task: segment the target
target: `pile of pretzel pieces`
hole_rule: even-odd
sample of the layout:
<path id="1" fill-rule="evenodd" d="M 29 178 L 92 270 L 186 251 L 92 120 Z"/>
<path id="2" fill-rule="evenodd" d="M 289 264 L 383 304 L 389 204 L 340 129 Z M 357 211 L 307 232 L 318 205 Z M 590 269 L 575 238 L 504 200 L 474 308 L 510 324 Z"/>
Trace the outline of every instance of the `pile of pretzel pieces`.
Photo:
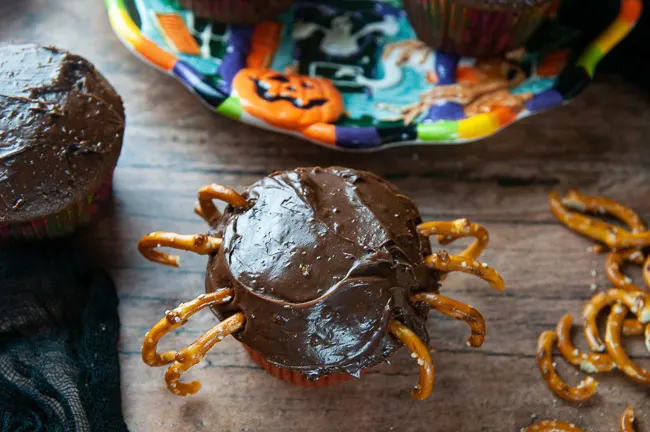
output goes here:
<path id="1" fill-rule="evenodd" d="M 624 262 L 643 265 L 643 279 L 650 289 L 650 256 L 645 259 L 642 248 L 650 246 L 650 233 L 638 215 L 632 210 L 610 199 L 583 195 L 571 189 L 563 199 L 553 192 L 549 197 L 549 204 L 554 215 L 567 227 L 598 242 L 591 250 L 599 252 L 609 248 L 606 264 L 606 275 L 614 287 L 598 294 L 588 301 L 583 312 L 583 321 L 586 340 L 592 353 L 581 353 L 571 342 L 572 314 L 567 314 L 561 318 L 555 331 L 542 332 L 538 341 L 537 358 L 540 371 L 549 388 L 559 397 L 570 402 L 583 402 L 595 395 L 598 382 L 591 376 L 585 379 L 576 387 L 571 387 L 560 378 L 555 369 L 552 354 L 554 344 L 566 360 L 586 373 L 601 373 L 618 369 L 631 379 L 641 384 L 650 385 L 650 371 L 641 368 L 630 359 L 621 343 L 621 336 L 635 336 L 645 334 L 645 344 L 650 352 L 650 292 L 643 289 L 622 273 L 621 267 Z M 569 423 L 547 421 L 533 425 L 524 431 L 582 431 Z M 604 343 L 599 333 L 597 317 L 606 307 L 610 307 Z M 632 407 L 628 407 L 621 419 L 621 431 L 634 431 L 633 425 L 634 417 Z M 628 230 L 595 218 L 593 214 L 613 217 L 626 225 Z"/>

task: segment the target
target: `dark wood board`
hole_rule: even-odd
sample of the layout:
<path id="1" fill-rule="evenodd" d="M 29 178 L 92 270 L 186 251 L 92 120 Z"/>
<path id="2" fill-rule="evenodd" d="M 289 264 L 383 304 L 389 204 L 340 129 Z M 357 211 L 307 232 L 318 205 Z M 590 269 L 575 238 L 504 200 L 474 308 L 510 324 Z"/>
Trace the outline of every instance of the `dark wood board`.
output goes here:
<path id="1" fill-rule="evenodd" d="M 237 123 L 207 111 L 173 79 L 149 67 L 129 53 L 111 32 L 102 1 L 76 0 L 3 0 L 0 4 L 0 41 L 38 42 L 57 45 L 83 55 L 96 64 L 124 97 L 128 117 L 125 145 L 115 177 L 115 203 L 112 215 L 78 236 L 79 242 L 111 271 L 119 290 L 122 331 L 120 346 L 124 414 L 132 431 L 302 431 L 329 432 L 355 430 L 382 431 L 518 431 L 538 418 L 558 418 L 572 421 L 589 431 L 615 431 L 619 415 L 628 403 L 636 406 L 641 431 L 650 430 L 650 390 L 615 373 L 602 377 L 597 397 L 580 407 L 556 399 L 541 381 L 534 356 L 538 333 L 551 328 L 566 311 L 578 316 L 595 283 L 600 290 L 608 287 L 603 271 L 604 257 L 585 252 L 590 242 L 567 231 L 554 220 L 546 204 L 547 193 L 577 186 L 585 192 L 615 197 L 650 218 L 650 102 L 646 94 L 614 77 L 602 76 L 574 102 L 562 108 L 523 121 L 482 142 L 461 146 L 404 147 L 375 153 L 343 153 Z M 418 203 L 425 219 L 450 219 L 466 216 L 489 227 L 492 241 L 483 259 L 501 271 L 509 286 L 504 294 L 493 292 L 482 281 L 456 274 L 447 280 L 442 292 L 478 307 L 488 320 L 488 337 L 483 347 L 475 351 L 465 347 L 466 326 L 432 313 L 430 324 L 438 380 L 432 397 L 423 403 L 411 399 L 407 393 L 417 381 L 418 369 L 406 352 L 400 352 L 391 364 L 372 370 L 362 380 L 324 389 L 303 389 L 282 383 L 255 366 L 235 340 L 224 340 L 190 374 L 204 383 L 200 394 L 182 399 L 164 389 L 163 370 L 146 367 L 138 352 L 144 333 L 170 308 L 202 291 L 205 258 L 184 255 L 182 269 L 168 269 L 151 264 L 139 256 L 135 246 L 139 237 L 154 229 L 192 233 L 205 231 L 205 225 L 192 212 L 197 187 L 216 181 L 239 189 L 271 171 L 303 166 L 335 164 L 368 169 L 388 178 Z M 184 330 L 169 336 L 164 346 L 183 347 L 216 321 L 208 313 L 199 316 Z M 629 346 L 636 360 L 650 368 L 647 353 L 638 339 Z M 568 382 L 576 384 L 581 377 L 557 360 Z"/>

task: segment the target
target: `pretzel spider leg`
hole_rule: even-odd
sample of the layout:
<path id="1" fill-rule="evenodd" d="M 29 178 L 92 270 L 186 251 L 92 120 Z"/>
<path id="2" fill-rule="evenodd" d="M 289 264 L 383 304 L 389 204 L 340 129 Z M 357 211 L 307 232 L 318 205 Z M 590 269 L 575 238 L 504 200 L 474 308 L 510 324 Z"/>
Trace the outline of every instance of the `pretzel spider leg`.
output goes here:
<path id="1" fill-rule="evenodd" d="M 621 416 L 620 421 L 620 432 L 635 432 L 634 423 L 635 419 L 635 415 L 634 410 L 632 406 L 628 406 L 625 410 Z"/>
<path id="2" fill-rule="evenodd" d="M 560 320 L 557 325 L 556 331 L 557 339 L 557 345 L 563 357 L 571 364 L 579 367 L 582 371 L 587 373 L 606 372 L 615 369 L 616 365 L 609 355 L 604 353 L 600 354 L 592 353 L 582 353 L 572 344 L 570 332 L 572 325 L 572 314 L 566 314 Z"/>
<path id="3" fill-rule="evenodd" d="M 628 307 L 618 303 L 613 306 L 608 318 L 606 326 L 606 334 L 605 339 L 608 353 L 614 360 L 622 372 L 635 381 L 646 385 L 650 384 L 650 371 L 642 369 L 632 362 L 626 353 L 621 343 L 622 324 L 628 313 Z"/>
<path id="4" fill-rule="evenodd" d="M 223 289 L 207 294 L 203 294 L 188 302 L 180 304 L 176 309 L 166 311 L 165 317 L 155 324 L 152 328 L 146 335 L 141 349 L 143 361 L 150 366 L 162 366 L 170 363 L 174 361 L 176 357 L 176 351 L 169 351 L 161 353 L 157 353 L 157 346 L 159 341 L 167 334 L 171 331 L 183 326 L 192 315 L 209 306 L 217 304 L 223 304 L 232 300 L 233 289 Z"/>
<path id="5" fill-rule="evenodd" d="M 598 382 L 591 377 L 588 377 L 584 380 L 576 387 L 572 387 L 567 384 L 560 378 L 555 369 L 552 356 L 552 348 L 556 341 L 557 337 L 555 333 L 551 331 L 546 331 L 541 334 L 538 341 L 537 354 L 537 358 L 539 369 L 548 386 L 556 395 L 565 400 L 572 402 L 582 402 L 587 400 L 593 396 L 596 392 Z"/>
<path id="6" fill-rule="evenodd" d="M 502 292 L 505 288 L 505 284 L 499 273 L 485 263 L 478 262 L 471 258 L 457 255 L 449 255 L 445 250 L 426 256 L 424 260 L 425 264 L 429 267 L 445 273 L 457 271 L 474 275 L 488 282 L 492 288 Z"/>
<path id="7" fill-rule="evenodd" d="M 642 252 L 637 249 L 624 249 L 610 252 L 607 257 L 605 267 L 607 276 L 614 287 L 630 291 L 640 291 L 641 289 L 637 286 L 632 284 L 632 280 L 621 272 L 621 267 L 624 262 L 631 262 L 637 264 L 643 264 L 644 257 Z"/>
<path id="8" fill-rule="evenodd" d="M 220 217 L 220 213 L 212 201 L 218 199 L 237 208 L 243 208 L 248 206 L 247 200 L 240 194 L 231 188 L 214 183 L 201 187 L 197 193 L 198 203 L 194 211 L 212 226 Z"/>
<path id="9" fill-rule="evenodd" d="M 168 389 L 173 393 L 180 396 L 184 396 L 198 392 L 201 387 L 200 381 L 193 381 L 186 383 L 179 382 L 182 374 L 200 362 L 200 361 L 212 347 L 229 335 L 238 331 L 244 326 L 246 320 L 243 312 L 239 312 L 220 322 L 190 345 L 182 349 L 176 354 L 174 363 L 166 370 L 165 378 Z"/>
<path id="10" fill-rule="evenodd" d="M 645 231 L 637 233 L 632 233 L 627 230 L 591 217 L 586 216 L 580 213 L 574 212 L 565 207 L 556 193 L 551 193 L 548 200 L 550 208 L 556 217 L 567 227 L 585 236 L 602 243 L 612 249 L 636 248 L 645 247 L 650 245 L 650 231 Z"/>
<path id="11" fill-rule="evenodd" d="M 176 267 L 180 266 L 180 257 L 176 255 L 172 255 L 156 250 L 157 248 L 166 247 L 193 252 L 202 255 L 213 254 L 217 252 L 222 244 L 222 239 L 202 234 L 187 235 L 165 232 L 154 232 L 142 237 L 138 244 L 139 251 L 143 256 L 151 261 L 161 264 Z"/>
<path id="12" fill-rule="evenodd" d="M 463 321 L 470 327 L 472 333 L 467 342 L 470 347 L 479 347 L 483 344 L 486 333 L 485 325 L 485 321 L 480 312 L 471 306 L 460 302 L 434 293 L 425 292 L 415 294 L 410 297 L 410 302 L 426 302 L 434 309 L 439 312 L 450 317 Z"/>
<path id="13" fill-rule="evenodd" d="M 578 427 L 571 423 L 563 421 L 549 420 L 543 420 L 532 425 L 522 430 L 522 432 L 584 432 L 584 430 Z"/>
<path id="14" fill-rule="evenodd" d="M 625 336 L 639 336 L 644 334 L 644 329 L 646 326 L 638 321 L 638 319 L 634 318 L 624 319 L 622 333 Z M 650 347 L 649 350 L 650 352 Z"/>
<path id="15" fill-rule="evenodd" d="M 422 341 L 414 332 L 405 325 L 396 320 L 391 320 L 389 328 L 390 332 L 411 351 L 411 355 L 417 362 L 419 367 L 420 373 L 418 384 L 415 389 L 410 393 L 412 397 L 419 400 L 425 400 L 431 393 L 435 377 L 435 372 L 433 363 L 426 345 Z"/>
<path id="16" fill-rule="evenodd" d="M 461 256 L 477 259 L 486 247 L 489 241 L 489 235 L 486 229 L 482 226 L 478 224 L 472 223 L 467 218 L 457 219 L 458 220 L 444 222 L 434 221 L 424 223 L 418 226 L 418 232 L 422 235 L 427 237 L 436 234 L 438 242 L 442 245 L 446 245 L 460 238 L 469 237 L 475 237 L 475 241 L 458 255 Z"/>

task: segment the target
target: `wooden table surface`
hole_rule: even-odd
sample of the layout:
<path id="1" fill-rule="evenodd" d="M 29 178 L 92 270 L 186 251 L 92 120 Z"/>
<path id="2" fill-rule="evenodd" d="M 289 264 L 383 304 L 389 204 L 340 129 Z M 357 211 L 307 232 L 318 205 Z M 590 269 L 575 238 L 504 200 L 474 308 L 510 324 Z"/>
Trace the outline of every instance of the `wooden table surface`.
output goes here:
<path id="1" fill-rule="evenodd" d="M 566 311 L 578 316 L 586 299 L 594 294 L 589 287 L 608 288 L 603 269 L 604 257 L 585 252 L 590 242 L 564 229 L 553 218 L 546 205 L 547 193 L 572 187 L 617 198 L 650 218 L 650 148 L 650 101 L 635 88 L 613 77 L 600 77 L 578 100 L 565 107 L 528 119 L 483 142 L 461 146 L 409 147 L 374 153 L 341 153 L 269 132 L 258 130 L 208 112 L 175 80 L 147 66 L 128 52 L 111 32 L 101 0 L 1 0 L 0 5 L 0 40 L 56 44 L 92 60 L 124 97 L 127 113 L 126 139 L 115 179 L 114 214 L 80 236 L 83 245 L 111 271 L 119 291 L 122 332 L 119 346 L 125 419 L 132 431 L 304 431 L 327 432 L 355 430 L 382 431 L 517 431 L 537 418 L 558 418 L 572 421 L 590 431 L 615 431 L 618 417 L 628 403 L 637 408 L 641 431 L 650 431 L 650 390 L 613 373 L 602 377 L 597 397 L 578 407 L 557 399 L 543 384 L 535 359 L 536 340 L 541 331 L 552 328 Z M 478 307 L 488 321 L 488 338 L 479 350 L 466 348 L 467 327 L 432 312 L 429 326 L 437 379 L 432 397 L 420 403 L 407 396 L 418 378 L 417 366 L 403 349 L 391 363 L 370 371 L 362 380 L 324 389 L 302 389 L 280 382 L 253 364 L 236 341 L 231 338 L 216 346 L 190 374 L 204 383 L 202 391 L 194 396 L 179 399 L 164 388 L 164 369 L 147 367 L 141 360 L 139 350 L 144 333 L 170 308 L 202 292 L 205 258 L 186 255 L 182 269 L 161 268 L 139 257 L 135 245 L 140 236 L 156 229 L 198 234 L 207 228 L 192 212 L 196 188 L 214 181 L 239 189 L 271 171 L 303 166 L 336 164 L 371 170 L 391 180 L 419 204 L 424 220 L 470 217 L 489 228 L 492 241 L 483 259 L 501 271 L 508 285 L 505 293 L 494 292 L 479 279 L 454 275 L 444 283 L 443 293 Z M 169 336 L 164 346 L 183 347 L 216 321 L 209 313 L 201 314 L 185 329 Z M 629 349 L 641 363 L 650 366 L 640 340 L 634 340 Z M 558 359 L 559 369 L 573 385 L 583 377 Z"/>

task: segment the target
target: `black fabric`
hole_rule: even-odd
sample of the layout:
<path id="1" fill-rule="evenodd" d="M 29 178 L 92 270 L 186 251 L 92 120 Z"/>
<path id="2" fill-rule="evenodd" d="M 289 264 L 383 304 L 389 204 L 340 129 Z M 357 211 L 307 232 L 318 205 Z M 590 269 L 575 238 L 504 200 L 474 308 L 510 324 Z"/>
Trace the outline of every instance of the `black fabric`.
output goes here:
<path id="1" fill-rule="evenodd" d="M 110 278 L 101 270 L 87 262 L 81 255 L 62 243 L 41 243 L 13 246 L 0 251 L 0 432 L 61 432 L 127 431 L 122 415 L 121 408 L 117 346 L 119 331 L 116 291 Z"/>

